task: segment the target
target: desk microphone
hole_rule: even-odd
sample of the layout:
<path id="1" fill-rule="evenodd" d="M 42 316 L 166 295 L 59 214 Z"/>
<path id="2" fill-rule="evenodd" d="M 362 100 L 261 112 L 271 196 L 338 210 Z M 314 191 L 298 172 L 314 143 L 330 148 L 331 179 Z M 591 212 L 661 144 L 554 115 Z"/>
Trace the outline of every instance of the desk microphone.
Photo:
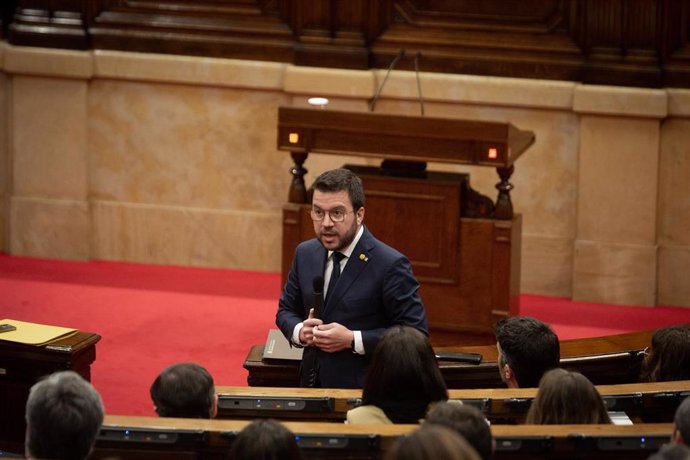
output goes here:
<path id="1" fill-rule="evenodd" d="M 384 78 L 382 82 L 378 87 L 376 92 L 369 104 L 369 111 L 374 112 L 376 104 L 382 91 L 385 84 L 392 70 L 400 59 L 405 55 L 405 49 L 400 49 L 399 51 L 390 64 L 385 74 Z"/>
<path id="2" fill-rule="evenodd" d="M 323 300 L 324 278 L 321 276 L 316 276 L 313 280 L 314 302 L 313 306 L 314 310 L 314 318 L 319 319 L 321 318 L 323 306 Z"/>

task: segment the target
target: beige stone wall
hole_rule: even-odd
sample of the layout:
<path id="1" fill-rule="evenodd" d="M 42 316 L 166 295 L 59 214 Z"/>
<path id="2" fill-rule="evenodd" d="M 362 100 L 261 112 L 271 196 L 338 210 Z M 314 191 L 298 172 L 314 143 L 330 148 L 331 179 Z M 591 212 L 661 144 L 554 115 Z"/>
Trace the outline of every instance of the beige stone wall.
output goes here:
<path id="1" fill-rule="evenodd" d="M 662 123 L 661 130 L 659 165 L 659 189 L 657 230 L 658 252 L 658 303 L 664 305 L 683 305 L 690 306 L 690 91 L 669 90 L 669 118 Z"/>
<path id="2" fill-rule="evenodd" d="M 0 100 L 10 101 L 10 132 L 0 140 L 12 167 L 10 230 L 2 230 L 13 254 L 74 259 L 99 259 L 272 271 L 280 270 L 281 207 L 287 196 L 292 162 L 287 153 L 276 150 L 277 107 L 288 105 L 305 106 L 307 95 L 329 96 L 332 109 L 365 111 L 384 72 L 308 68 L 272 63 L 101 51 L 75 52 L 2 46 L 4 87 Z M 574 83 L 436 74 L 421 74 L 426 116 L 505 121 L 536 133 L 536 143 L 517 162 L 512 196 L 516 211 L 523 214 L 522 292 L 573 297 L 577 299 L 646 305 L 663 304 L 690 305 L 687 275 L 690 270 L 690 110 L 690 91 L 595 87 Z M 414 73 L 393 71 L 381 95 L 376 112 L 419 114 Z M 429 169 L 471 172 L 472 187 L 495 199 L 497 176 L 492 169 L 431 164 Z M 375 163 L 364 159 L 309 155 L 307 182 L 325 169 L 348 163 Z"/>

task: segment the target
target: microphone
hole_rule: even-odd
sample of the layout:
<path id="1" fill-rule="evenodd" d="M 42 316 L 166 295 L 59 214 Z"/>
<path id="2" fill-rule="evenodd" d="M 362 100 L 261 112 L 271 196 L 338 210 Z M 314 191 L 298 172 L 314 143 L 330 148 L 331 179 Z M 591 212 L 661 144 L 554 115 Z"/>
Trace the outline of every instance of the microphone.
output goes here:
<path id="1" fill-rule="evenodd" d="M 424 99 L 422 94 L 421 85 L 419 71 L 419 60 L 421 56 L 421 52 L 417 52 L 415 56 L 414 63 L 416 80 L 417 84 L 418 95 L 420 106 L 421 116 L 425 116 Z"/>
<path id="2" fill-rule="evenodd" d="M 314 302 L 313 306 L 314 310 L 314 318 L 319 319 L 321 318 L 323 306 L 323 300 L 324 278 L 321 276 L 316 276 L 313 280 Z"/>
<path id="3" fill-rule="evenodd" d="M 382 82 L 379 86 L 376 92 L 369 105 L 369 111 L 374 112 L 376 104 L 386 82 L 392 70 L 395 66 L 401 57 L 402 58 L 405 54 L 405 49 L 400 49 L 398 53 L 392 61 L 389 66 Z"/>

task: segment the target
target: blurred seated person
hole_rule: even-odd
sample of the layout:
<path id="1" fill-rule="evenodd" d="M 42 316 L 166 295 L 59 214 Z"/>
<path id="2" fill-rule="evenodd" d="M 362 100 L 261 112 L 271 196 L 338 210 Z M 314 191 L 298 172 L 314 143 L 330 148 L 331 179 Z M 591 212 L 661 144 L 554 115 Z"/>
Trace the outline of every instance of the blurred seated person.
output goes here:
<path id="1" fill-rule="evenodd" d="M 492 436 L 490 424 L 479 409 L 473 406 L 448 402 L 439 402 L 433 406 L 427 415 L 424 425 L 438 425 L 445 426 L 452 429 L 465 438 L 480 456 L 482 460 L 492 460 L 495 447 L 495 442 Z"/>
<path id="2" fill-rule="evenodd" d="M 526 417 L 526 424 L 550 425 L 555 424 L 607 424 L 612 423 L 600 394 L 588 378 L 580 373 L 558 368 L 546 372 L 540 382 L 536 397 L 532 403 Z"/>
<path id="3" fill-rule="evenodd" d="M 508 388 L 520 388 L 537 387 L 541 378 L 545 372 L 560 365 L 560 345 L 558 337 L 548 325 L 534 318 L 523 316 L 513 316 L 499 321 L 494 328 L 497 341 L 498 365 L 501 378 Z"/>
<path id="4" fill-rule="evenodd" d="M 690 326 L 680 325 L 660 329 L 655 332 L 645 358 L 642 364 L 641 380 L 647 382 L 683 380 L 690 380 Z"/>
<path id="5" fill-rule="evenodd" d="M 407 436 L 399 438 L 385 456 L 384 460 L 481 460 L 478 454 L 464 438 L 456 432 L 445 426 L 425 424 Z"/>
<path id="6" fill-rule="evenodd" d="M 156 413 L 162 417 L 199 418 L 208 419 L 217 416 L 217 407 L 218 397 L 215 391 L 213 378 L 205 368 L 195 363 L 178 363 L 165 368 L 158 376 L 150 387 L 150 393 Z"/>
<path id="7" fill-rule="evenodd" d="M 684 444 L 690 446 L 690 397 L 686 397 L 676 410 L 673 423 L 672 442 L 679 444 Z"/>
<path id="8" fill-rule="evenodd" d="M 426 335 L 411 327 L 397 325 L 388 329 L 375 349 L 365 378 L 362 396 L 362 405 L 347 412 L 347 423 L 365 424 L 418 423 L 425 416 L 430 404 L 448 399 L 447 387 L 439 369 L 433 349 Z"/>
<path id="9" fill-rule="evenodd" d="M 256 419 L 239 432 L 232 445 L 230 458 L 234 460 L 303 460 L 302 453 L 293 434 L 283 424 L 271 419 Z"/>
<path id="10" fill-rule="evenodd" d="M 31 387 L 26 406 L 26 421 L 27 425 L 25 445 L 27 459 L 79 460 L 88 458 L 104 418 L 104 407 L 100 396 L 93 386 L 74 371 L 61 371 L 53 374 L 41 380 Z"/>
<path id="11" fill-rule="evenodd" d="M 687 445 L 671 443 L 672 444 L 663 444 L 659 451 L 649 456 L 647 460 L 690 460 L 690 449 Z"/>

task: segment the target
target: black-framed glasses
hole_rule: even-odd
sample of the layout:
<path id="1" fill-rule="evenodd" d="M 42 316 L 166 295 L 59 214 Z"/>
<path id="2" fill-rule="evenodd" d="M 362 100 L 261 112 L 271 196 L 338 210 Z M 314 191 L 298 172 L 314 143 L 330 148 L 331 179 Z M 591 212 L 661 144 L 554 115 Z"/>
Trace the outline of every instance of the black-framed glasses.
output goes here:
<path id="1" fill-rule="evenodd" d="M 354 212 L 355 211 L 348 211 L 343 208 L 338 208 L 328 211 L 323 210 L 319 208 L 312 208 L 310 213 L 312 220 L 317 221 L 322 221 L 327 214 L 332 222 L 338 223 L 343 222 L 347 214 Z"/>

